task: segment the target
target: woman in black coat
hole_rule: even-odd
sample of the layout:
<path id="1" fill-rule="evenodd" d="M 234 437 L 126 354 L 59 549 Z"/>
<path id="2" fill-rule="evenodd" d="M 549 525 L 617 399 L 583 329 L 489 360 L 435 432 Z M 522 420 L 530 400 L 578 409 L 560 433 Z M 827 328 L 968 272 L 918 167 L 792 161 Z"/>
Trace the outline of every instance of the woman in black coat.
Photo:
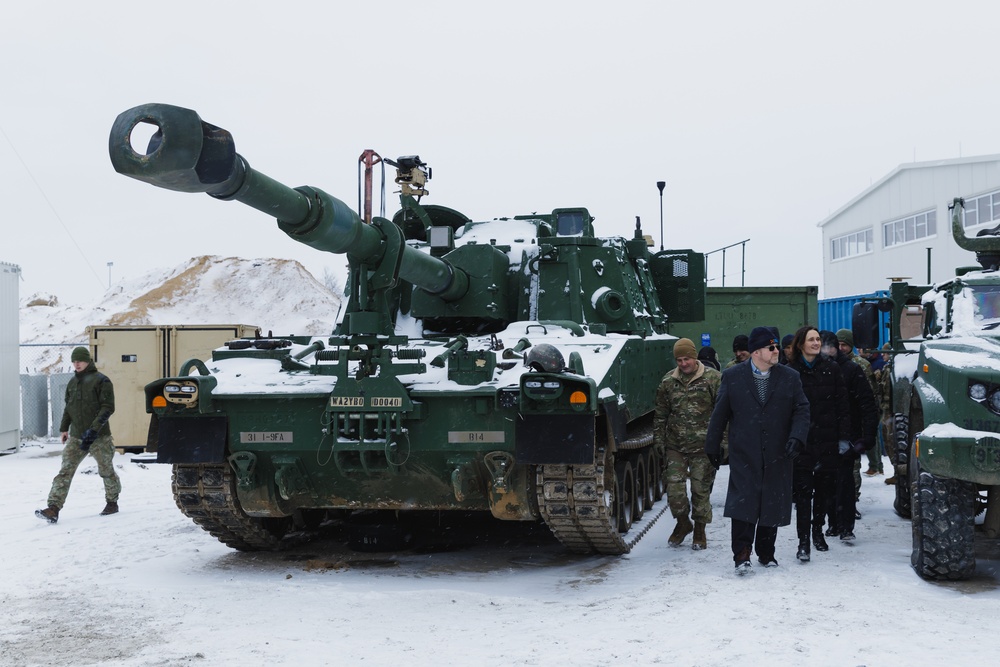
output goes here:
<path id="1" fill-rule="evenodd" d="M 797 558 L 806 563 L 810 558 L 810 526 L 812 530 L 812 540 L 818 551 L 828 551 L 823 532 L 823 525 L 828 504 L 834 501 L 837 469 L 841 459 L 840 450 L 842 445 L 850 446 L 849 440 L 851 424 L 847 391 L 837 364 L 821 355 L 821 337 L 816 328 L 807 325 L 796 331 L 792 347 L 792 358 L 789 366 L 799 372 L 803 390 L 810 404 L 810 427 L 805 450 L 795 461 L 793 471 L 793 498 L 799 542 Z"/>

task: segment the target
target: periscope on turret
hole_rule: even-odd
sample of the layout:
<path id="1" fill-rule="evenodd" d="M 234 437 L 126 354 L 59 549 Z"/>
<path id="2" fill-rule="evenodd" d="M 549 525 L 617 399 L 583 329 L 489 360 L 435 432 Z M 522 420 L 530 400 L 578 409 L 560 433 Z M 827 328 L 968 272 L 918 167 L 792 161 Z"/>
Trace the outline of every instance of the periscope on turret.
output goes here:
<path id="1" fill-rule="evenodd" d="M 180 510 L 231 547 L 244 550 L 281 548 L 284 534 L 359 511 L 478 511 L 501 520 L 543 521 L 572 552 L 626 553 L 664 509 L 661 454 L 652 444 L 655 387 L 673 364 L 667 322 L 704 319 L 704 256 L 686 249 L 651 253 L 637 218 L 634 237 L 597 237 L 594 219 L 583 206 L 475 222 L 456 210 L 425 202 L 430 169 L 417 155 L 386 161 L 395 167 L 401 207 L 391 218 L 364 218 L 344 203 L 312 185 L 290 188 L 250 167 L 227 130 L 202 121 L 195 111 L 162 104 L 146 104 L 119 114 L 108 141 L 112 164 L 119 173 L 167 189 L 243 203 L 274 218 L 283 234 L 320 251 L 347 255 L 350 272 L 343 306 L 330 337 L 288 336 L 233 340 L 206 361 L 189 360 L 176 378 L 153 379 L 144 390 L 151 420 L 149 448 L 174 468 L 173 491 Z M 144 152 L 132 147 L 131 133 L 142 122 L 156 127 Z"/>

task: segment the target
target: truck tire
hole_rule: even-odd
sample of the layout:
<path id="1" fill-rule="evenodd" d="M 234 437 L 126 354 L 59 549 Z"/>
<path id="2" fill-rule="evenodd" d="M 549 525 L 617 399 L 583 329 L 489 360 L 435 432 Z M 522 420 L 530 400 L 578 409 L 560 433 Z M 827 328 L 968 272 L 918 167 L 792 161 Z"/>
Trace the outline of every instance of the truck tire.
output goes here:
<path id="1" fill-rule="evenodd" d="M 932 580 L 955 580 L 967 578 L 975 569 L 974 537 L 975 503 L 978 494 L 976 484 L 939 476 L 921 470 L 912 445 L 908 452 L 908 471 L 913 492 L 911 500 L 912 536 L 911 566 L 922 578 Z"/>
<path id="2" fill-rule="evenodd" d="M 912 438 L 911 437 L 911 418 L 900 413 L 894 413 L 894 437 L 897 454 L 897 469 L 895 473 L 896 480 L 893 507 L 898 516 L 907 519 L 911 517 L 911 488 L 908 474 L 899 474 L 899 468 L 903 467 L 907 460 Z M 916 433 L 923 428 L 921 414 L 916 427 L 912 432 Z"/>

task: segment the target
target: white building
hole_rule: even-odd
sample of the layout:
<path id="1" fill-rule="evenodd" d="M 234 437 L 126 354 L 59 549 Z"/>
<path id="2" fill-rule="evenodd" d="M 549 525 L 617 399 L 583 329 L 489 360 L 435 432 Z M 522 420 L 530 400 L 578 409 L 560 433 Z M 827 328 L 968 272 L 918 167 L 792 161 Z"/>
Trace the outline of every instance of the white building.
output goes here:
<path id="1" fill-rule="evenodd" d="M 16 265 L 0 262 L 0 452 L 19 449 L 20 440 L 20 397 L 19 370 L 19 325 L 18 296 L 20 269 Z"/>
<path id="2" fill-rule="evenodd" d="M 824 299 L 868 293 L 888 288 L 891 277 L 907 277 L 913 283 L 928 283 L 928 247 L 930 251 L 930 283 L 940 282 L 954 276 L 955 267 L 976 265 L 974 254 L 957 246 L 952 237 L 949 207 L 956 196 L 965 199 L 964 223 L 967 237 L 1000 224 L 1000 154 L 974 157 L 903 164 L 817 225 L 823 230 Z"/>

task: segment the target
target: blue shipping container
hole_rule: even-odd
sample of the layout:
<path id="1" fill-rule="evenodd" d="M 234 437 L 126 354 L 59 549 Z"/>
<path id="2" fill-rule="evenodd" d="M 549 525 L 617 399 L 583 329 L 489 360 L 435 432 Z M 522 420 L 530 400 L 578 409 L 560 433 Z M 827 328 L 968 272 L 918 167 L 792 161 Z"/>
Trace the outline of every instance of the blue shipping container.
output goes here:
<path id="1" fill-rule="evenodd" d="M 849 296 L 818 300 L 818 325 L 821 330 L 829 330 L 835 332 L 839 329 L 844 328 L 850 329 L 854 303 L 858 303 L 863 299 L 871 300 L 888 297 L 889 293 L 886 289 L 868 294 Z M 879 346 L 888 341 L 888 333 L 889 313 L 882 313 L 880 317 L 881 321 Z"/>

